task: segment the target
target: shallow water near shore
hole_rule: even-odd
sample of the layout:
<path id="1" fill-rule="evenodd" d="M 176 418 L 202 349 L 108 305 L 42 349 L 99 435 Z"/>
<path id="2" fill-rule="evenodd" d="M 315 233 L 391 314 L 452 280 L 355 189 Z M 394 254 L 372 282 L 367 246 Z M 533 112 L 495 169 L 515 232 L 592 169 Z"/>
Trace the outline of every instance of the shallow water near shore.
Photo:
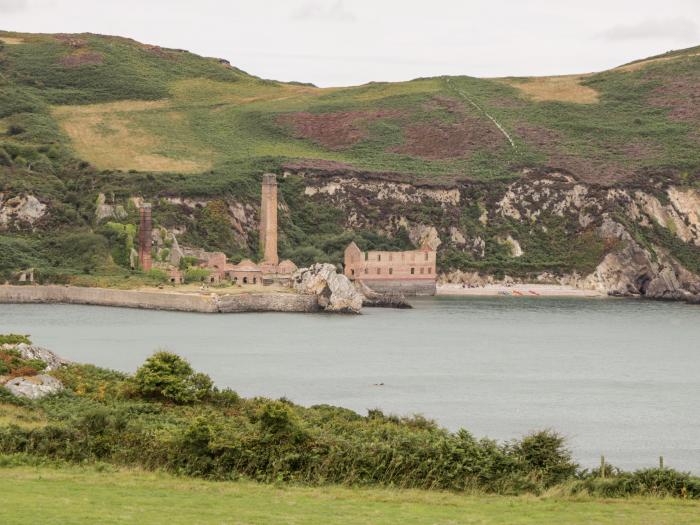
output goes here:
<path id="1" fill-rule="evenodd" d="M 661 454 L 667 466 L 700 474 L 700 307 L 674 303 L 605 299 L 474 297 L 441 297 L 413 300 L 414 310 L 365 309 L 362 316 L 315 314 L 196 314 L 68 305 L 0 305 L 0 332 L 30 333 L 35 343 L 49 348 L 69 359 L 132 372 L 157 348 L 165 348 L 188 358 L 196 369 L 209 373 L 219 386 L 230 386 L 244 396 L 286 397 L 303 405 L 326 403 L 350 408 L 364 414 L 369 407 L 403 415 L 420 413 L 453 430 L 464 426 L 476 436 L 507 440 L 537 429 L 552 428 L 567 436 L 576 459 L 584 466 L 595 467 L 602 453 L 611 464 L 628 469 L 657 465 Z"/>

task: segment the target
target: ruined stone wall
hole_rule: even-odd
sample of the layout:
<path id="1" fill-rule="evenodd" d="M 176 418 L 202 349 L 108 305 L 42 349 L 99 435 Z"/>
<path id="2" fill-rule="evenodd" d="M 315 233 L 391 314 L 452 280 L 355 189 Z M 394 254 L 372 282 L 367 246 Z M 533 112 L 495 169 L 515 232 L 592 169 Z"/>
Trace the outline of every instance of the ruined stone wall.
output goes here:
<path id="1" fill-rule="evenodd" d="M 360 279 L 365 281 L 376 280 L 423 280 L 429 277 L 435 280 L 436 272 L 436 251 L 414 250 L 401 252 L 379 251 L 360 252 L 359 259 L 355 253 L 352 259 L 346 255 L 345 264 L 345 275 L 353 279 Z"/>

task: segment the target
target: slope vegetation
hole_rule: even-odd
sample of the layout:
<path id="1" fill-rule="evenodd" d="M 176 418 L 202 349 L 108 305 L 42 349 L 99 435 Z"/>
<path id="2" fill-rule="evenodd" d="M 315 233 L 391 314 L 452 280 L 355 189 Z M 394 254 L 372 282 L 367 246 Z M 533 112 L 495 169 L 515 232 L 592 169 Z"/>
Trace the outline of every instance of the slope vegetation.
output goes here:
<path id="1" fill-rule="evenodd" d="M 324 89 L 262 80 L 246 74 L 221 61 L 113 37 L 90 35 L 45 35 L 3 34 L 0 54 L 5 91 L 1 114 L 7 126 L 24 129 L 13 140 L 27 139 L 43 124 L 41 131 L 62 140 L 78 156 L 99 169 L 194 173 L 215 169 L 229 162 L 255 163 L 255 159 L 276 158 L 281 164 L 350 166 L 362 170 L 482 178 L 510 176 L 521 166 L 561 168 L 588 182 L 610 183 L 628 178 L 645 169 L 696 170 L 700 164 L 696 124 L 700 58 L 697 49 L 642 61 L 601 74 L 540 78 L 480 79 L 465 77 L 420 79 L 397 84 L 373 83 L 361 87 Z M 497 123 L 513 138 L 514 144 L 504 141 Z"/>
<path id="2" fill-rule="evenodd" d="M 652 266 L 669 254 L 695 273 L 700 255 L 697 197 L 700 161 L 700 48 L 677 51 L 599 73 L 557 77 L 482 79 L 467 76 L 423 78 L 397 83 L 371 83 L 358 87 L 320 89 L 312 85 L 264 80 L 235 68 L 226 61 L 140 43 L 124 38 L 90 34 L 52 35 L 0 32 L 0 270 L 7 279 L 23 267 L 43 268 L 47 275 L 124 271 L 123 257 L 114 253 L 130 249 L 138 199 L 152 200 L 156 225 L 179 235 L 184 244 L 227 252 L 232 258 L 257 257 L 257 208 L 260 174 L 268 170 L 289 175 L 281 183 L 280 252 L 301 265 L 318 259 L 339 262 L 343 246 L 354 238 L 363 248 L 404 249 L 424 242 L 421 234 L 432 227 L 440 240 L 441 268 L 516 274 L 591 272 L 614 245 L 629 244 L 598 233 L 606 218 L 622 224 Z M 552 200 L 552 191 L 529 180 L 570 185 L 549 208 L 514 211 L 501 205 L 515 198 L 537 208 Z M 323 188 L 327 178 L 346 185 L 342 195 Z M 528 248 L 522 257 L 508 247 L 511 238 Z M 659 268 L 629 278 L 643 283 Z"/>

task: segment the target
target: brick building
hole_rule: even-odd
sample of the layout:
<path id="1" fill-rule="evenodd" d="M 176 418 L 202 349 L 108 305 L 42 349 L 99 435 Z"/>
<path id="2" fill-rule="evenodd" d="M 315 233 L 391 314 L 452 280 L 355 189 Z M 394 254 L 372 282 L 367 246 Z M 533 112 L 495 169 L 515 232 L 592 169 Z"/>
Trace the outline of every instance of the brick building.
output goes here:
<path id="1" fill-rule="evenodd" d="M 408 295 L 434 295 L 436 290 L 436 252 L 427 248 L 416 250 L 399 252 L 383 251 L 374 251 L 362 252 L 353 241 L 345 250 L 344 259 L 344 274 L 352 280 L 358 280 L 377 292 L 398 292 Z"/>

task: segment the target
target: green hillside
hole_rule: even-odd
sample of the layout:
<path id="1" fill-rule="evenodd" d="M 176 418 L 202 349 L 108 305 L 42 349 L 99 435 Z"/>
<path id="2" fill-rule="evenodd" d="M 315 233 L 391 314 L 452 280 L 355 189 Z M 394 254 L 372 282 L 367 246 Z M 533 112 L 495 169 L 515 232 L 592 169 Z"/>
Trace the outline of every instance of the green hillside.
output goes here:
<path id="1" fill-rule="evenodd" d="M 0 32 L 0 192 L 8 196 L 32 194 L 48 206 L 51 213 L 33 228 L 21 224 L 1 238 L 6 256 L 0 256 L 0 269 L 27 266 L 75 266 L 70 257 L 80 259 L 88 247 L 100 259 L 110 241 L 85 235 L 95 233 L 95 201 L 99 192 L 123 204 L 131 196 L 155 197 L 174 196 L 256 203 L 260 173 L 270 169 L 335 173 L 392 173 L 403 180 L 437 185 L 460 181 L 494 184 L 512 181 L 529 172 L 560 171 L 586 183 L 606 186 L 632 184 L 647 175 L 693 185 L 700 170 L 700 100 L 700 47 L 638 61 L 603 73 L 557 77 L 481 79 L 466 76 L 426 78 L 397 83 L 372 83 L 358 87 L 321 89 L 311 85 L 264 80 L 234 68 L 227 61 L 139 43 L 125 38 L 88 34 L 52 35 Z M 282 219 L 282 252 L 301 263 L 323 256 L 335 261 L 340 245 L 348 240 L 337 209 L 305 201 L 292 180 L 283 191 L 291 216 Z M 229 232 L 211 240 L 201 221 L 217 222 L 216 209 L 207 207 L 187 228 L 187 242 L 238 256 L 256 256 L 252 227 L 245 242 L 234 242 Z M 178 209 L 164 203 L 155 210 L 158 223 L 168 228 L 186 223 Z M 379 229 L 363 237 L 365 246 L 406 246 L 405 238 L 388 238 Z M 64 242 L 61 234 L 74 235 L 81 231 L 82 251 L 69 252 L 64 245 L 76 246 L 73 237 Z M 430 209 L 415 213 L 436 221 Z M 309 238 L 320 233 L 335 236 L 331 239 Z M 105 262 L 85 265 L 92 270 Z M 50 243 L 41 233 L 51 232 Z"/>
<path id="2" fill-rule="evenodd" d="M 325 160 L 363 170 L 482 178 L 510 176 L 521 167 L 549 166 L 568 170 L 585 181 L 606 183 L 627 178 L 645 169 L 696 170 L 700 165 L 696 128 L 700 109 L 693 102 L 700 76 L 700 48 L 678 52 L 593 75 L 541 78 L 478 79 L 469 77 L 438 77 L 399 83 L 371 83 L 360 87 L 323 89 L 259 79 L 234 68 L 221 60 L 204 58 L 183 51 L 158 48 L 121 38 L 92 35 L 30 35 L 0 32 L 3 87 L 0 114 L 9 144 L 61 144 L 99 169 L 189 173 L 230 170 L 235 165 L 272 162 L 314 166 Z"/>

